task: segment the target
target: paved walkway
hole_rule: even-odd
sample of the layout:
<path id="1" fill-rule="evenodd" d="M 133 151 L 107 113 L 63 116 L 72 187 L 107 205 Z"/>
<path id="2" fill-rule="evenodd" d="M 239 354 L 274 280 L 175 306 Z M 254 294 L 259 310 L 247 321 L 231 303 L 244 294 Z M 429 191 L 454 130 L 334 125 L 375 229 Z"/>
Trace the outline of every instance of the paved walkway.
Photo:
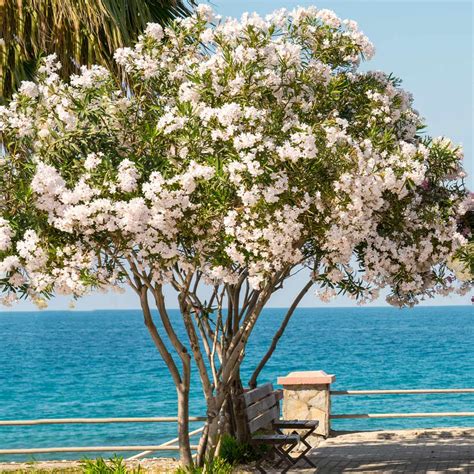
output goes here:
<path id="1" fill-rule="evenodd" d="M 317 469 L 294 469 L 288 472 L 309 473 L 346 473 L 350 472 L 365 473 L 445 473 L 453 472 L 474 473 L 474 429 L 456 429 L 405 430 L 341 433 L 324 441 L 310 452 L 310 457 L 316 465 Z"/>
<path id="2" fill-rule="evenodd" d="M 303 465 L 297 469 L 292 469 L 287 472 L 296 474 L 309 473 L 326 474 L 349 473 L 424 473 L 474 473 L 474 428 L 456 429 L 405 430 L 340 433 L 325 440 L 312 450 L 310 456 L 317 467 L 309 469 Z M 79 474 L 83 471 L 77 461 L 50 461 L 31 464 L 0 463 L 0 472 L 17 473 L 49 472 L 69 474 Z M 143 473 L 172 473 L 178 464 L 170 459 L 157 459 L 140 460 Z M 248 474 L 257 472 L 253 469 L 238 469 L 237 473 Z M 137 468 L 137 462 L 127 464 L 129 468 Z M 269 470 L 269 473 L 281 472 Z"/>

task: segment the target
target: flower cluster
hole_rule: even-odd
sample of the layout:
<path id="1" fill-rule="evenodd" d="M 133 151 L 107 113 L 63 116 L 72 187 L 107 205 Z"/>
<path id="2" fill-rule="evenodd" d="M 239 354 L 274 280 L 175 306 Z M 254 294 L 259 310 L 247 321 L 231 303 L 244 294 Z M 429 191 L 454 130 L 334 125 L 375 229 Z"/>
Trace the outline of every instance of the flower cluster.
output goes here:
<path id="1" fill-rule="evenodd" d="M 425 296 L 459 290 L 444 263 L 466 242 L 458 230 L 458 218 L 466 211 L 461 150 L 446 139 L 421 138 L 417 133 L 423 124 L 409 94 L 399 87 L 399 80 L 379 72 L 358 72 L 359 62 L 374 55 L 374 47 L 353 21 L 340 19 L 332 11 L 313 8 L 278 11 L 264 18 L 247 13 L 239 20 L 217 17 L 208 6 L 200 5 L 193 15 L 164 28 L 150 23 L 135 46 L 119 49 L 114 56 L 127 75 L 123 91 L 102 67 L 84 68 L 67 83 L 58 78 L 56 57 L 46 57 L 35 82 L 24 82 L 8 107 L 0 107 L 0 130 L 6 152 L 0 165 L 1 196 L 12 205 L 0 206 L 0 276 L 7 304 L 24 292 L 42 306 L 41 295 L 54 292 L 81 296 L 92 288 L 117 287 L 123 280 L 128 264 L 148 273 L 158 282 L 166 281 L 173 269 L 199 269 L 209 283 L 235 283 L 241 274 L 246 274 L 252 287 L 259 289 L 276 272 L 284 273 L 299 265 L 310 265 L 321 287 L 318 294 L 324 301 L 343 291 L 363 301 L 376 297 L 381 288 L 391 288 L 390 303 L 409 306 Z"/>
<path id="2" fill-rule="evenodd" d="M 0 217 L 0 251 L 4 251 L 8 250 L 11 244 L 11 240 L 13 236 L 13 232 L 8 222 L 8 221 L 3 218 Z"/>

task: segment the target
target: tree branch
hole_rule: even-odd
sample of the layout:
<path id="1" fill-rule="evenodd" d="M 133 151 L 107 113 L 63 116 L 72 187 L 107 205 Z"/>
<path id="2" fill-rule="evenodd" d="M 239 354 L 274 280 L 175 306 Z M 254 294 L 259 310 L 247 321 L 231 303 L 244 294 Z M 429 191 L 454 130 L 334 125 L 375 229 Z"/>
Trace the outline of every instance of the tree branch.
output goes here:
<path id="1" fill-rule="evenodd" d="M 260 373 L 274 352 L 280 339 L 284 332 L 295 310 L 299 304 L 301 300 L 311 287 L 315 283 L 311 279 L 303 288 L 298 294 L 286 314 L 278 330 L 273 338 L 270 346 L 253 373 L 249 381 L 249 387 L 254 389 L 257 385 L 257 379 Z"/>
<path id="2" fill-rule="evenodd" d="M 183 378 L 187 380 L 190 375 L 190 355 L 187 349 L 179 339 L 173 327 L 167 311 L 162 290 L 162 284 L 154 286 L 152 293 L 165 330 L 171 343 L 177 352 L 182 362 L 183 368 Z"/>
<path id="3" fill-rule="evenodd" d="M 154 323 L 150 309 L 147 294 L 148 290 L 146 286 L 142 285 L 140 289 L 140 300 L 144 317 L 145 324 L 148 329 L 154 343 L 170 371 L 174 382 L 177 387 L 181 385 L 182 381 L 179 371 L 173 358 L 167 349 Z"/>
<path id="4" fill-rule="evenodd" d="M 200 376 L 204 392 L 207 399 L 212 397 L 212 386 L 208 375 L 206 366 L 203 359 L 198 337 L 196 331 L 194 324 L 191 318 L 189 306 L 188 302 L 186 301 L 189 288 L 192 278 L 192 274 L 186 278 L 186 285 L 184 291 L 179 296 L 179 301 L 181 312 L 183 316 L 183 319 L 193 354 Z"/>

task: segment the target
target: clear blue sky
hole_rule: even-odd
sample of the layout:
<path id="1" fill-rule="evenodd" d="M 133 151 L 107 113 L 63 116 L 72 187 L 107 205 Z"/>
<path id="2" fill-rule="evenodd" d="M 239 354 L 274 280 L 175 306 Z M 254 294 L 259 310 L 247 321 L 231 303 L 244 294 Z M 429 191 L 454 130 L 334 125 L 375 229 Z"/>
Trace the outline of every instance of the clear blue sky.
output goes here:
<path id="1" fill-rule="evenodd" d="M 225 16 L 239 16 L 246 11 L 255 11 L 263 15 L 277 9 L 314 5 L 318 8 L 328 8 L 334 10 L 340 17 L 354 19 L 375 45 L 376 53 L 374 60 L 364 64 L 363 68 L 391 72 L 403 79 L 403 86 L 414 94 L 416 107 L 426 119 L 429 134 L 435 136 L 444 135 L 463 145 L 465 150 L 465 167 L 468 173 L 468 187 L 474 191 L 474 163 L 472 152 L 473 111 L 472 107 L 473 85 L 473 35 L 472 19 L 473 7 L 471 1 L 400 1 L 322 0 L 318 1 L 266 0 L 216 0 L 211 3 L 217 12 Z M 134 308 L 138 306 L 136 297 L 131 291 L 122 295 L 110 294 L 92 295 L 78 302 L 77 309 Z M 305 282 L 297 277 L 281 294 L 277 294 L 271 301 L 271 306 L 284 307 L 289 305 L 290 297 Z M 427 304 L 449 305 L 454 304 L 469 304 L 470 296 L 454 297 L 431 299 Z M 52 301 L 49 309 L 63 309 L 68 307 L 68 300 L 63 297 Z M 323 304 L 311 293 L 302 301 L 302 306 L 319 306 Z M 337 298 L 330 306 L 345 306 L 353 304 L 349 299 Z M 23 303 L 14 308 L 25 310 L 34 308 L 29 304 Z M 385 300 L 381 299 L 374 304 L 385 305 Z"/>

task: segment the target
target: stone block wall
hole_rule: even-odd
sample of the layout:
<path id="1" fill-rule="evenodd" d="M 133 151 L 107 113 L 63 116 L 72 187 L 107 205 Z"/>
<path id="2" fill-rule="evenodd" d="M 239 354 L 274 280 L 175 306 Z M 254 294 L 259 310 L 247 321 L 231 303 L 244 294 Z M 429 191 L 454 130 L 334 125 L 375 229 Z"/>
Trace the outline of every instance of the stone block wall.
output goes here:
<path id="1" fill-rule="evenodd" d="M 278 377 L 278 383 L 283 386 L 283 419 L 290 420 L 315 420 L 319 421 L 319 425 L 313 436 L 313 442 L 309 439 L 310 444 L 316 444 L 317 439 L 314 438 L 327 437 L 330 431 L 330 384 L 335 381 L 335 376 L 327 374 L 323 371 L 307 371 L 305 372 L 293 372 L 284 377 Z"/>
<path id="2" fill-rule="evenodd" d="M 289 385 L 284 387 L 283 410 L 283 418 L 289 420 L 293 419 L 304 420 L 315 420 L 319 421 L 319 425 L 315 433 L 326 437 L 329 433 L 329 424 L 330 404 L 329 385 L 325 384 L 303 385 Z"/>

